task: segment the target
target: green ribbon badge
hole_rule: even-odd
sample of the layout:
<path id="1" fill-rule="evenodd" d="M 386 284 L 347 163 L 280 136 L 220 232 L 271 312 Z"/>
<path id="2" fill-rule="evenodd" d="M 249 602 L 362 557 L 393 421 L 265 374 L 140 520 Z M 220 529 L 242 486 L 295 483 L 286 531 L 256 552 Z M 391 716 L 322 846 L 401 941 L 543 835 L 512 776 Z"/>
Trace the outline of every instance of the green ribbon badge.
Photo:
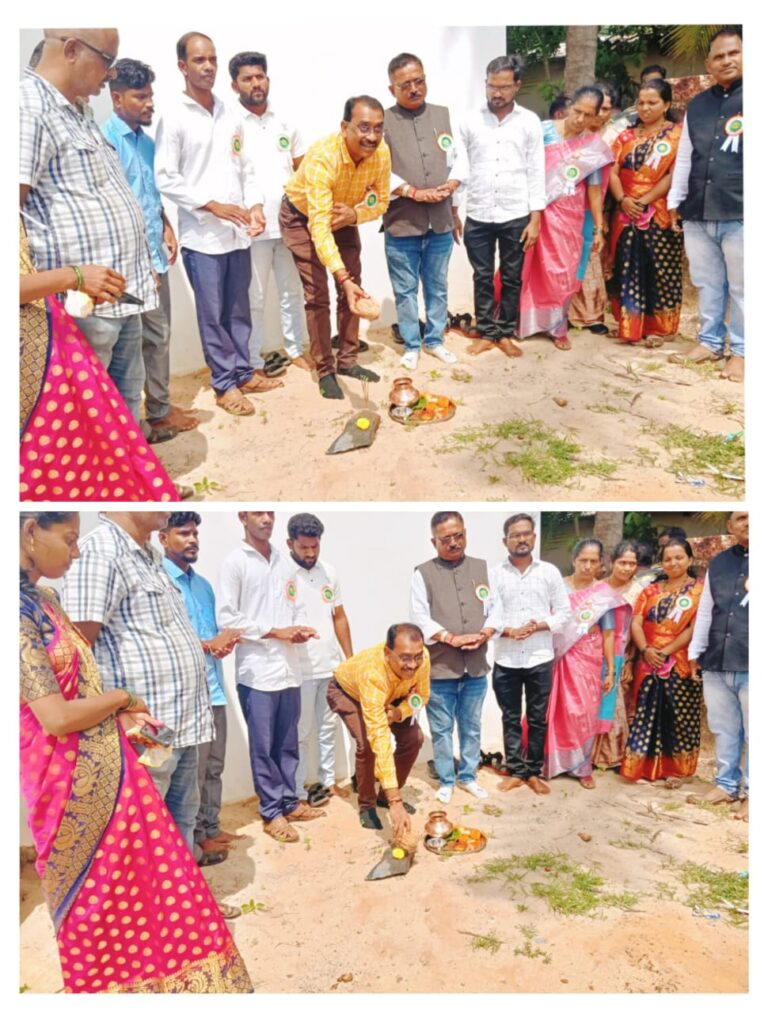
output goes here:
<path id="1" fill-rule="evenodd" d="M 490 596 L 490 590 L 488 586 L 484 584 L 478 584 L 475 590 L 476 597 L 482 602 L 485 602 Z"/>
<path id="2" fill-rule="evenodd" d="M 448 133 L 445 132 L 438 135 L 437 139 L 437 143 L 441 150 L 448 152 L 453 148 L 454 144 L 452 136 Z"/>
<path id="3" fill-rule="evenodd" d="M 330 603 L 332 602 L 334 597 L 333 590 L 330 585 L 325 585 L 321 590 L 321 596 L 325 602 Z"/>
<path id="4" fill-rule="evenodd" d="M 286 595 L 289 601 L 295 601 L 297 594 L 297 585 L 295 580 L 292 579 L 287 581 L 286 586 Z"/>
<path id="5" fill-rule="evenodd" d="M 234 155 L 240 155 L 242 148 L 242 138 L 240 134 L 237 133 L 233 135 L 231 145 L 232 151 Z"/>
<path id="6" fill-rule="evenodd" d="M 376 192 L 370 192 L 365 199 L 365 204 L 370 208 L 374 208 L 378 202 L 378 198 Z"/>
<path id="7" fill-rule="evenodd" d="M 285 134 L 280 134 L 277 141 L 277 146 L 278 150 L 283 151 L 287 151 L 290 147 L 290 138 Z"/>

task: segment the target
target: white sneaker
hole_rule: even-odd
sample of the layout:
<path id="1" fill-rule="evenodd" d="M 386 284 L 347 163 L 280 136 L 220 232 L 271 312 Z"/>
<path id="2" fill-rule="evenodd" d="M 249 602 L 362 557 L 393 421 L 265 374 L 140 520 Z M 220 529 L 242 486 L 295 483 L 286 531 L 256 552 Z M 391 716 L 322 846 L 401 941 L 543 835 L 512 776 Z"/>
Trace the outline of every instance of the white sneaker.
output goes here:
<path id="1" fill-rule="evenodd" d="M 458 361 L 456 355 L 448 349 L 442 343 L 433 347 L 427 347 L 426 350 L 429 354 L 437 358 L 445 364 L 454 364 Z"/>
<path id="2" fill-rule="evenodd" d="M 411 370 L 415 370 L 417 367 L 419 359 L 419 354 L 418 350 L 407 350 L 402 356 L 400 360 L 400 365 L 405 368 Z"/>
<path id="3" fill-rule="evenodd" d="M 435 797 L 441 804 L 446 805 L 450 803 L 453 795 L 453 785 L 442 785 L 437 791 Z"/>
<path id="4" fill-rule="evenodd" d="M 463 790 L 468 792 L 477 799 L 487 799 L 489 795 L 488 791 L 481 786 L 476 779 L 468 782 L 459 782 L 458 786 Z"/>

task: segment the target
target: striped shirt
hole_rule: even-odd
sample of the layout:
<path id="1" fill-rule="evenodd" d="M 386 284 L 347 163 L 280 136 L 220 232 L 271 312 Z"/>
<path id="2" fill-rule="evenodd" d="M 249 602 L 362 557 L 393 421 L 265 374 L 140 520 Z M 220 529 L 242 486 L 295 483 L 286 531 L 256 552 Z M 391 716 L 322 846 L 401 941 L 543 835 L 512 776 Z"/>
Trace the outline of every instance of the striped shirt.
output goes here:
<path id="1" fill-rule="evenodd" d="M 214 734 L 205 660 L 199 638 L 189 620 L 182 593 L 166 573 L 160 553 L 150 545 L 141 546 L 117 524 L 102 515 L 99 525 L 80 541 L 80 558 L 74 561 L 63 584 L 62 604 L 72 622 L 97 622 L 103 625 L 92 648 L 105 689 L 129 686 L 146 702 L 150 713 L 174 730 L 174 749 L 212 741 Z"/>
<path id="2" fill-rule="evenodd" d="M 336 681 L 347 695 L 360 703 L 370 746 L 375 755 L 375 775 L 384 790 L 398 787 L 392 744 L 392 737 L 385 710 L 386 705 L 396 700 L 403 719 L 410 718 L 414 711 L 408 700 L 414 692 L 420 696 L 423 704 L 428 701 L 430 693 L 430 660 L 428 651 L 424 649 L 424 661 L 417 671 L 405 679 L 400 679 L 387 663 L 384 652 L 383 643 L 357 653 L 340 664 L 334 673 Z"/>
<path id="3" fill-rule="evenodd" d="M 32 258 L 38 271 L 72 265 L 106 265 L 121 274 L 126 279 L 126 291 L 144 301 L 142 306 L 129 303 L 99 304 L 94 311 L 97 316 L 118 318 L 157 308 L 158 300 L 142 211 L 125 177 L 119 158 L 100 131 L 88 105 L 72 105 L 54 86 L 27 68 L 20 89 L 20 183 L 30 187 L 24 208 L 27 233 Z"/>
<path id="4" fill-rule="evenodd" d="M 391 161 L 389 149 L 383 140 L 374 153 L 357 164 L 352 160 L 342 133 L 336 133 L 316 142 L 310 146 L 300 166 L 284 186 L 289 201 L 308 218 L 309 230 L 318 258 L 332 273 L 345 268 L 331 229 L 333 203 L 339 203 L 356 210 L 358 225 L 384 215 L 389 203 Z"/>

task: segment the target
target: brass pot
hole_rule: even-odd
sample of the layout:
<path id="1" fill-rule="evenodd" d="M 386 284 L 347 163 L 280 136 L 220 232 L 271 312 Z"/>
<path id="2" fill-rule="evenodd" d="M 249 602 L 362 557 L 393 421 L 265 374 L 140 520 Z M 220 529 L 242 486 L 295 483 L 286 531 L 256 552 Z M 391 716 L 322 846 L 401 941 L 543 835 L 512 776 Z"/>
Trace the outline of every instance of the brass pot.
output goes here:
<path id="1" fill-rule="evenodd" d="M 393 386 L 389 393 L 389 402 L 396 407 L 401 407 L 412 408 L 419 399 L 420 395 L 418 390 L 414 387 L 410 377 L 400 377 L 393 380 Z"/>
<path id="2" fill-rule="evenodd" d="M 440 810 L 431 812 L 425 825 L 425 832 L 429 838 L 447 838 L 454 829 L 453 825 L 448 819 L 445 811 Z"/>

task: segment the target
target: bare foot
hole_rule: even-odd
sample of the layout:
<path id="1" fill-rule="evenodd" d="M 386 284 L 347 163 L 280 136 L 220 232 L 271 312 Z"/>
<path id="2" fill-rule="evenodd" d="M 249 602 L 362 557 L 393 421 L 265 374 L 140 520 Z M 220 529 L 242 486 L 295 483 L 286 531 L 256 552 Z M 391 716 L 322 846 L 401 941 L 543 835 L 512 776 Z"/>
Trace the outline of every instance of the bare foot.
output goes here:
<path id="1" fill-rule="evenodd" d="M 706 345 L 699 343 L 691 352 L 687 353 L 680 352 L 671 354 L 668 361 L 677 364 L 684 364 L 688 362 L 698 363 L 699 362 L 716 361 L 723 357 L 713 351 Z"/>
<path id="2" fill-rule="evenodd" d="M 571 350 L 572 346 L 569 340 L 566 335 L 566 337 L 558 338 L 553 339 L 554 346 L 559 350 Z"/>
<path id="3" fill-rule="evenodd" d="M 716 786 L 705 795 L 703 801 L 713 804 L 729 803 L 737 801 L 737 797 L 729 795 L 728 793 L 721 788 Z"/>
<path id="4" fill-rule="evenodd" d="M 343 787 L 337 784 L 333 784 L 330 788 L 331 794 L 340 798 L 345 799 L 349 798 L 351 793 L 351 789 Z"/>
<path id="5" fill-rule="evenodd" d="M 303 355 L 299 355 L 291 359 L 291 365 L 295 366 L 303 370 L 308 371 L 312 371 L 313 367 L 307 360 Z"/>
<path id="6" fill-rule="evenodd" d="M 247 835 L 241 834 L 234 834 L 221 830 L 215 838 L 211 839 L 224 844 L 228 844 L 237 840 L 245 839 Z"/>
<path id="7" fill-rule="evenodd" d="M 169 412 L 161 419 L 154 420 L 149 424 L 154 428 L 175 427 L 181 432 L 189 431 L 199 425 L 199 420 L 195 415 L 176 406 L 171 405 Z"/>
<path id="8" fill-rule="evenodd" d="M 678 777 L 668 777 L 665 781 L 664 785 L 666 789 L 675 790 L 681 788 L 683 783 L 682 779 Z"/>
<path id="9" fill-rule="evenodd" d="M 596 789 L 596 784 L 592 776 L 590 776 L 579 779 L 580 786 L 586 789 Z"/>
<path id="10" fill-rule="evenodd" d="M 511 776 L 497 783 L 498 790 L 506 792 L 522 786 L 526 784 L 525 780 L 516 776 Z"/>
<path id="11" fill-rule="evenodd" d="M 523 350 L 518 343 L 509 337 L 502 337 L 498 342 L 499 348 L 509 357 L 521 357 L 523 354 Z"/>
<path id="12" fill-rule="evenodd" d="M 496 343 L 484 338 L 478 338 L 480 339 L 473 340 L 467 350 L 470 355 L 478 355 L 484 352 L 494 349 Z"/>
<path id="13" fill-rule="evenodd" d="M 551 790 L 548 784 L 540 778 L 536 776 L 530 776 L 527 782 L 528 787 L 532 789 L 537 794 L 542 795 L 551 793 Z"/>
<path id="14" fill-rule="evenodd" d="M 732 355 L 728 360 L 724 368 L 719 374 L 720 378 L 726 379 L 738 383 L 742 383 L 744 379 L 744 358 L 741 356 L 736 356 Z"/>
<path id="15" fill-rule="evenodd" d="M 203 853 L 220 852 L 224 850 L 229 850 L 232 844 L 214 839 L 207 839 L 199 845 Z"/>
<path id="16" fill-rule="evenodd" d="M 740 820 L 745 822 L 749 822 L 748 809 L 748 798 L 745 798 L 740 809 L 734 816 L 735 819 Z"/>

